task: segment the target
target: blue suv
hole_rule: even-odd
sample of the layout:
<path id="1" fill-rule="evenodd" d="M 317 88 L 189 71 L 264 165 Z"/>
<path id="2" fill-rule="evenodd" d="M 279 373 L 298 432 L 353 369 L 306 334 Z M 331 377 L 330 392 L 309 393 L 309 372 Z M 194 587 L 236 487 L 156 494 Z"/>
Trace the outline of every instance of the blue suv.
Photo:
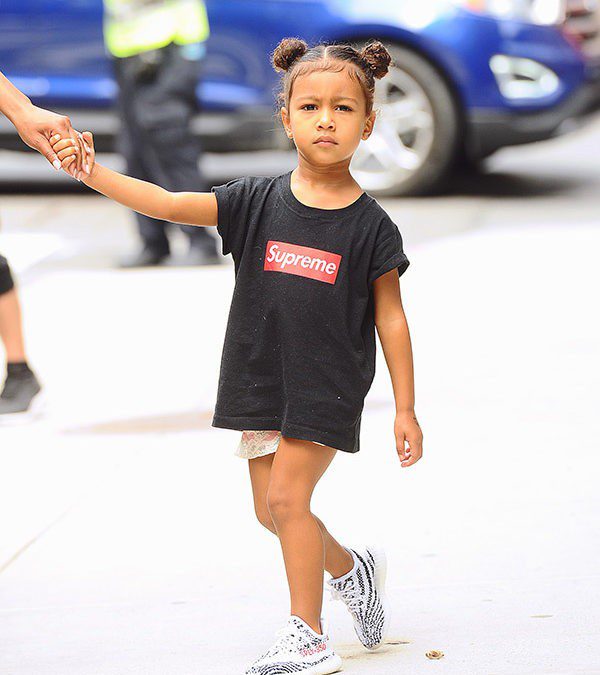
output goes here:
<path id="1" fill-rule="evenodd" d="M 270 65 L 269 55 L 282 37 L 298 35 L 310 43 L 348 41 L 358 46 L 375 37 L 385 43 L 395 59 L 389 74 L 377 83 L 375 106 L 379 113 L 372 136 L 360 145 L 351 165 L 354 176 L 366 190 L 381 195 L 415 195 L 437 188 L 457 160 L 478 161 L 504 146 L 543 140 L 562 132 L 600 106 L 600 11 L 597 0 L 350 0 L 206 0 L 211 29 L 198 93 L 199 113 L 194 124 L 206 150 L 215 151 L 291 148 L 275 113 L 274 98 L 279 78 Z M 119 124 L 112 109 L 116 88 L 102 38 L 102 0 L 3 0 L 0 21 L 0 69 L 38 104 L 70 115 L 76 127 L 94 130 L 101 150 L 108 150 Z M 0 120 L 0 148 L 23 148 L 6 120 Z"/>

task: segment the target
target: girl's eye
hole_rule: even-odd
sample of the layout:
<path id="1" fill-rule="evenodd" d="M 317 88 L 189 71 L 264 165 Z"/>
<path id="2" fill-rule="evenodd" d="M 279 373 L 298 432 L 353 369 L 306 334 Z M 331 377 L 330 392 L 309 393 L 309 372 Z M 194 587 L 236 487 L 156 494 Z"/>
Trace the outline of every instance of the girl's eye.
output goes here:
<path id="1" fill-rule="evenodd" d="M 315 104 L 306 104 L 300 109 L 306 109 L 309 107 L 315 107 Z M 340 105 L 339 108 L 342 108 L 346 110 L 351 111 L 351 108 L 345 105 Z"/>

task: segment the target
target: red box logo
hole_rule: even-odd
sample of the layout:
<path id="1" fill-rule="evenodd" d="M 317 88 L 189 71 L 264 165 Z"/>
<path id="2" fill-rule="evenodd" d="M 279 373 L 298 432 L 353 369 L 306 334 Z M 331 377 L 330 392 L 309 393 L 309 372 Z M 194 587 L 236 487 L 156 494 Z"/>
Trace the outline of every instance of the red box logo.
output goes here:
<path id="1" fill-rule="evenodd" d="M 310 278 L 334 284 L 336 280 L 342 256 L 334 253 L 313 248 L 277 241 L 267 241 L 264 270 L 282 272 Z"/>

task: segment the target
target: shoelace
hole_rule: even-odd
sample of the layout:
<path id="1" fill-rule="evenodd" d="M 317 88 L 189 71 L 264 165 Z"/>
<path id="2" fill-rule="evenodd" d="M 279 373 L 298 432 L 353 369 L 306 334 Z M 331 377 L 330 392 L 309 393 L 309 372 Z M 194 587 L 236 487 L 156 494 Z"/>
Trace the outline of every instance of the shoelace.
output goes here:
<path id="1" fill-rule="evenodd" d="M 344 602 L 351 611 L 359 611 L 365 604 L 365 598 L 361 596 L 357 589 L 349 588 L 343 591 L 340 591 L 329 585 L 328 589 L 331 595 L 331 600 L 340 600 Z"/>
<path id="2" fill-rule="evenodd" d="M 299 640 L 299 636 L 297 631 L 293 625 L 289 624 L 276 631 L 276 641 L 269 651 L 269 653 L 275 653 L 283 649 L 297 649 Z"/>

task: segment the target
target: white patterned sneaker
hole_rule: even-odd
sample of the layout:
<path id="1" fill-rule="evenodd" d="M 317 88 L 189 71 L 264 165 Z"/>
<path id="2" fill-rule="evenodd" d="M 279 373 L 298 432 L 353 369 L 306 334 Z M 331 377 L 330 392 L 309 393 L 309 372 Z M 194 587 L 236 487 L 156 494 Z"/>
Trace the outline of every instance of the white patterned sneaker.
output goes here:
<path id="1" fill-rule="evenodd" d="M 363 646 L 370 650 L 376 650 L 384 641 L 390 621 L 390 609 L 385 597 L 386 559 L 384 550 L 375 546 L 367 546 L 362 554 L 353 549 L 347 548 L 354 558 L 354 568 L 343 576 L 327 580 L 332 600 L 339 599 L 345 603 L 352 615 L 356 633 Z"/>
<path id="2" fill-rule="evenodd" d="M 301 673 L 307 675 L 327 675 L 341 671 L 342 660 L 331 648 L 326 620 L 321 616 L 321 627 L 323 634 L 318 634 L 299 617 L 292 614 L 284 627 L 277 631 L 278 638 L 274 645 L 245 671 L 245 675 L 282 675 L 290 673 Z"/>

